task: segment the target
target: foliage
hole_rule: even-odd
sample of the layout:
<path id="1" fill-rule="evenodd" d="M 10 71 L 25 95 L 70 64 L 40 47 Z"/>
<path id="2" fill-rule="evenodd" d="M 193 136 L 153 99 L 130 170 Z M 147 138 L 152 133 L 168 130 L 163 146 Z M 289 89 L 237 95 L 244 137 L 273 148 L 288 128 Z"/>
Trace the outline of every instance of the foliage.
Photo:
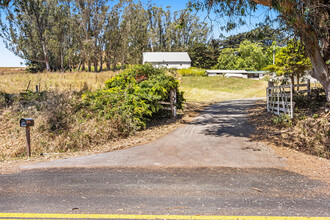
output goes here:
<path id="1" fill-rule="evenodd" d="M 284 35 L 280 29 L 274 29 L 270 27 L 271 26 L 266 24 L 256 28 L 250 31 L 241 33 L 234 35 L 229 36 L 222 40 L 218 40 L 219 46 L 219 47 L 230 48 L 238 48 L 241 43 L 246 40 L 256 43 L 259 43 L 265 47 L 270 47 L 274 41 L 279 43 L 277 44 L 282 45 L 284 45 L 285 36 Z"/>
<path id="2" fill-rule="evenodd" d="M 4 40 L 8 49 L 27 61 L 31 71 L 45 70 L 50 71 L 61 71 L 61 72 L 85 69 L 92 71 L 99 72 L 106 66 L 108 70 L 117 68 L 118 63 L 123 69 L 126 64 L 137 64 L 142 62 L 142 51 L 185 51 L 195 43 L 206 43 L 209 31 L 208 24 L 200 20 L 196 13 L 187 10 L 172 12 L 169 8 L 165 10 L 150 3 L 143 4 L 139 1 L 112 1 L 108 2 L 103 0 L 33 0 L 29 1 L 23 0 L 14 0 L 6 7 L 0 8 L 1 17 L 0 22 L 0 35 Z"/>
<path id="3" fill-rule="evenodd" d="M 205 69 L 201 69 L 194 67 L 192 67 L 188 69 L 181 69 L 176 71 L 182 76 L 198 76 L 202 77 L 207 76 L 206 71 L 205 73 Z"/>
<path id="4" fill-rule="evenodd" d="M 279 21 L 280 23 L 279 27 L 287 29 L 289 34 L 293 33 L 295 37 L 300 39 L 301 42 L 305 47 L 306 52 L 312 63 L 314 71 L 312 72 L 312 76 L 319 80 L 326 92 L 327 101 L 330 102 L 330 74 L 328 65 L 330 58 L 330 36 L 329 29 L 330 25 L 329 20 L 329 7 L 328 0 L 322 0 L 306 1 L 308 0 L 296 1 L 268 0 L 246 0 L 240 1 L 218 0 L 194 0 L 190 2 L 190 7 L 198 10 L 201 9 L 205 9 L 210 12 L 212 9 L 219 18 L 228 17 L 228 22 L 223 25 L 222 28 L 227 30 L 231 30 L 246 24 L 246 16 L 255 14 L 254 13 L 259 9 L 258 4 L 262 5 L 269 8 L 269 11 L 276 11 L 275 18 L 273 20 L 270 12 L 262 23 L 264 26 L 274 21 Z"/>
<path id="5" fill-rule="evenodd" d="M 266 66 L 269 61 L 266 54 L 263 50 L 263 48 L 260 43 L 253 43 L 249 41 L 245 40 L 240 44 L 238 49 L 230 48 L 226 48 L 222 50 L 219 56 L 217 66 L 216 64 L 215 68 L 220 69 L 235 70 L 239 69 L 246 70 L 260 70 Z"/>
<path id="6" fill-rule="evenodd" d="M 178 109 L 182 109 L 183 93 L 178 91 L 179 82 L 174 79 L 174 77 L 166 75 L 164 70 L 155 68 L 149 65 L 136 65 L 124 71 L 106 82 L 105 88 L 96 92 L 88 92 L 83 95 L 84 104 L 93 112 L 97 112 L 101 118 L 108 119 L 115 119 L 119 130 L 128 134 L 138 129 L 145 128 L 147 120 L 153 117 L 163 109 L 162 105 L 158 102 L 163 101 L 169 101 L 170 89 L 177 89 L 177 105 Z"/>
<path id="7" fill-rule="evenodd" d="M 275 65 L 269 65 L 264 69 L 274 72 L 279 76 L 283 75 L 290 78 L 292 83 L 294 84 L 294 76 L 298 84 L 300 82 L 300 78 L 304 76 L 307 70 L 310 70 L 312 67 L 310 60 L 305 54 L 305 50 L 299 41 L 297 42 L 290 40 L 286 46 L 281 48 L 277 54 L 276 52 L 275 59 Z"/>
<path id="8" fill-rule="evenodd" d="M 178 82 L 171 76 L 165 75 L 164 71 L 148 66 L 135 66 L 107 81 L 106 86 L 101 90 L 97 90 L 104 81 L 114 75 L 102 73 L 53 73 L 31 74 L 9 74 L 0 76 L 3 83 L 0 87 L 0 120 L 4 123 L 0 130 L 0 158 L 9 156 L 16 157 L 23 156 L 25 151 L 25 129 L 18 128 L 17 123 L 20 118 L 31 117 L 35 119 L 35 125 L 32 129 L 32 141 L 33 145 L 32 152 L 34 156 L 43 153 L 68 152 L 95 148 L 104 149 L 104 144 L 126 137 L 133 132 L 144 127 L 147 121 L 158 116 L 163 116 L 169 111 L 162 110 L 162 106 L 158 105 L 158 100 L 168 101 L 168 89 L 178 86 Z M 40 79 L 43 92 L 21 91 L 26 88 L 27 83 L 31 80 L 31 86 L 35 84 Z M 183 97 L 180 91 L 177 96 L 178 102 L 177 108 L 182 108 Z"/>
<path id="9" fill-rule="evenodd" d="M 272 119 L 273 123 L 276 125 L 280 127 L 291 127 L 292 125 L 292 121 L 289 115 L 285 114 L 279 114 L 281 115 L 274 116 Z"/>
<path id="10" fill-rule="evenodd" d="M 192 66 L 204 69 L 209 69 L 213 67 L 217 62 L 217 58 L 219 55 L 218 48 L 213 47 L 212 42 L 211 40 L 208 44 L 202 43 L 194 43 L 190 48 L 189 46 L 188 52 L 192 61 Z"/>

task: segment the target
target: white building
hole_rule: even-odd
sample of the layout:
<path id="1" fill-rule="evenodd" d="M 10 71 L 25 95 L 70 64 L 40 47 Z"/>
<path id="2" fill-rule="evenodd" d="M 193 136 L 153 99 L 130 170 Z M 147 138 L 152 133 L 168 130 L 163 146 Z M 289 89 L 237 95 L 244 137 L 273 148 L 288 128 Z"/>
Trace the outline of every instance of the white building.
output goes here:
<path id="1" fill-rule="evenodd" d="M 191 60 L 187 52 L 144 52 L 143 55 L 143 64 L 149 63 L 156 67 L 160 67 L 171 68 L 181 69 L 190 68 L 191 66 Z"/>
<path id="2" fill-rule="evenodd" d="M 228 78 L 229 77 L 246 78 L 248 78 L 247 73 L 247 71 L 245 70 L 206 70 L 206 72 L 208 75 L 209 76 L 223 75 Z"/>
<path id="3" fill-rule="evenodd" d="M 237 70 L 206 70 L 207 75 L 210 76 L 222 75 L 226 77 L 227 78 L 243 78 L 256 79 L 260 79 L 264 77 L 264 75 L 268 72 L 264 71 L 255 71 Z"/>

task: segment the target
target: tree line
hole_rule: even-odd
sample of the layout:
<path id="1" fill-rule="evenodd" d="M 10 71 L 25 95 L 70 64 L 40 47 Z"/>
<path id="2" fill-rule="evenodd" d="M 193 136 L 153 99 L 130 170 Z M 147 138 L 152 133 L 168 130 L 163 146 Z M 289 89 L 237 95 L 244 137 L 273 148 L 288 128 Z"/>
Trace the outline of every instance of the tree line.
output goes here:
<path id="1" fill-rule="evenodd" d="M 282 47 L 286 45 L 288 41 L 287 37 L 285 37 L 282 31 L 273 29 L 268 25 L 263 25 L 252 30 L 227 37 L 223 37 L 218 39 L 211 39 L 206 43 L 208 44 L 200 43 L 193 44 L 188 50 L 192 60 L 192 65 L 198 67 L 206 69 L 218 69 L 235 70 L 239 69 L 259 71 L 262 70 L 273 62 L 273 44 Z"/>
<path id="2" fill-rule="evenodd" d="M 105 68 L 115 70 L 119 64 L 122 68 L 127 64 L 136 64 L 142 62 L 142 52 L 153 51 L 186 51 L 194 44 L 199 43 L 206 44 L 210 29 L 208 24 L 200 20 L 196 13 L 186 10 L 172 12 L 169 6 L 165 9 L 150 3 L 145 5 L 139 1 L 121 0 L 117 1 L 93 0 L 14 0 L 8 6 L 0 9 L 2 14 L 0 22 L 1 30 L 0 35 L 4 40 L 7 47 L 17 55 L 26 60 L 31 71 L 57 71 L 76 70 L 101 71 Z"/>

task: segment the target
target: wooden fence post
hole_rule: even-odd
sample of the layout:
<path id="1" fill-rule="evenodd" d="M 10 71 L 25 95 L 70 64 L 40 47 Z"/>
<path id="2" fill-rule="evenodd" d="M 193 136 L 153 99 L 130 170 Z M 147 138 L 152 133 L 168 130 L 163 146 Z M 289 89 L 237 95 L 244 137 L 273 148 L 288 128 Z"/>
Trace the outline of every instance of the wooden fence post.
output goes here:
<path id="1" fill-rule="evenodd" d="M 176 103 L 177 103 L 176 94 L 177 92 L 175 88 L 173 88 L 172 90 L 171 88 L 170 94 L 170 98 L 171 108 L 172 114 L 175 118 L 177 116 L 177 112 Z"/>
<path id="2" fill-rule="evenodd" d="M 267 100 L 267 109 L 268 113 L 270 110 L 270 106 L 269 108 L 270 102 L 270 97 L 271 91 L 275 88 L 273 88 L 274 86 L 274 82 L 268 81 L 268 87 L 266 88 Z"/>

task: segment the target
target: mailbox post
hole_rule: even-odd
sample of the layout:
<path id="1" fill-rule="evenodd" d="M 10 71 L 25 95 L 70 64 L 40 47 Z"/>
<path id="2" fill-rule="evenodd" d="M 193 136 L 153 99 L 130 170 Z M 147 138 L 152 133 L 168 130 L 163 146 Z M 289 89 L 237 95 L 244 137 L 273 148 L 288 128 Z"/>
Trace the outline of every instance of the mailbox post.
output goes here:
<path id="1" fill-rule="evenodd" d="M 22 118 L 20 121 L 20 127 L 25 127 L 26 129 L 26 133 L 27 149 L 27 156 L 29 157 L 31 156 L 31 152 L 30 137 L 30 127 L 33 126 L 34 126 L 34 120 L 31 118 Z"/>

